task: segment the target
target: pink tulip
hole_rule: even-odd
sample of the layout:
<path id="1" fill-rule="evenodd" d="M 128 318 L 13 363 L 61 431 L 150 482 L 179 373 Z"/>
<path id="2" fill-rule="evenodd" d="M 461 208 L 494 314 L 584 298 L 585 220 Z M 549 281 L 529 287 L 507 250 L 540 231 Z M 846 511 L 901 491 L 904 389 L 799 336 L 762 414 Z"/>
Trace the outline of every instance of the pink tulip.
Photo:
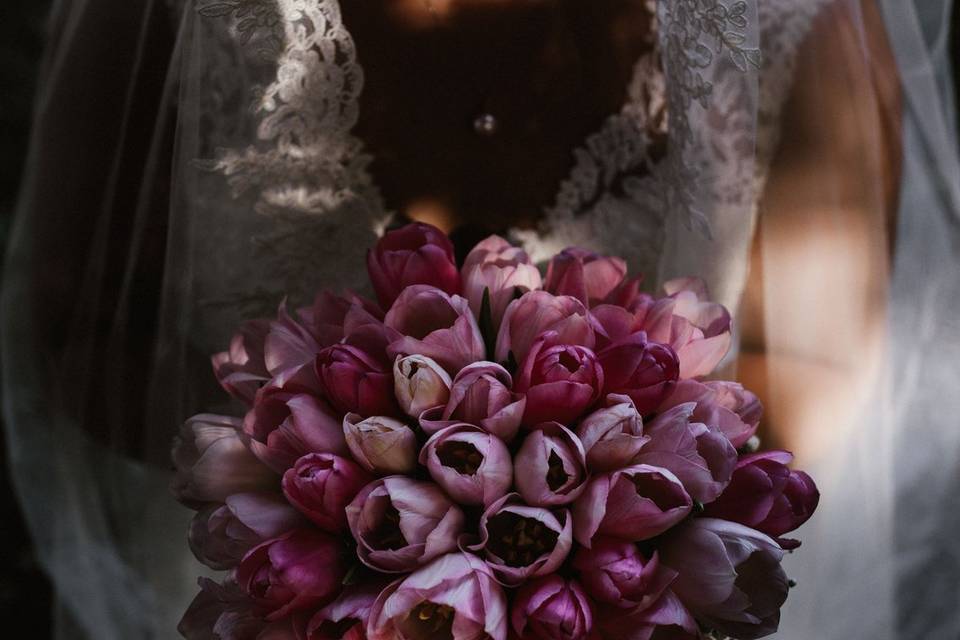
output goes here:
<path id="1" fill-rule="evenodd" d="M 420 355 L 411 355 L 398 358 L 394 365 L 394 392 L 402 410 L 410 417 L 417 418 L 425 411 L 431 408 L 445 406 L 449 399 L 452 380 L 449 375 L 440 365 L 430 358 Z"/>
<path id="2" fill-rule="evenodd" d="M 586 452 L 587 467 L 594 472 L 604 472 L 613 471 L 629 466 L 649 439 L 643 432 L 643 422 L 630 397 L 613 394 L 607 398 L 607 407 L 599 409 L 584 418 L 576 430 Z"/>
<path id="3" fill-rule="evenodd" d="M 514 460 L 514 476 L 517 490 L 527 503 L 534 506 L 555 506 L 571 503 L 583 493 L 588 477 L 585 454 L 582 444 L 577 436 L 564 426 L 554 422 L 540 424 L 527 435 Z"/>
<path id="4" fill-rule="evenodd" d="M 593 625 L 593 612 L 591 603 L 580 585 L 574 580 L 567 580 L 557 575 L 548 575 L 530 582 L 518 590 L 511 611 L 511 626 L 519 640 L 584 640 L 590 635 Z"/>
<path id="5" fill-rule="evenodd" d="M 431 411 L 421 417 L 421 425 L 429 435 L 440 429 L 458 422 L 462 422 L 477 425 L 507 443 L 511 442 L 518 432 L 526 404 L 523 396 L 512 391 L 512 376 L 502 367 L 494 363 L 481 361 L 467 366 L 459 372 L 453 382 L 449 400 L 438 419 Z"/>
<path id="6" fill-rule="evenodd" d="M 694 518 L 665 537 L 660 548 L 662 562 L 679 573 L 671 588 L 698 620 L 722 633 L 739 638 L 752 639 L 772 634 L 778 628 L 781 606 L 787 597 L 788 581 L 780 563 L 784 553 L 774 540 L 761 533 L 737 523 L 711 518 Z"/>
<path id="7" fill-rule="evenodd" d="M 647 465 L 635 465 L 612 473 L 595 477 L 574 504 L 574 538 L 589 549 L 595 536 L 600 535 L 635 541 L 640 541 L 651 538 L 667 530 L 685 518 L 692 509 L 692 500 L 677 477 L 668 470 Z"/>
<path id="8" fill-rule="evenodd" d="M 387 232 L 367 255 L 367 265 L 370 278 L 382 307 L 389 308 L 405 288 L 412 285 L 430 285 L 451 294 L 459 293 L 461 288 L 460 275 L 456 266 L 453 245 L 444 233 L 431 225 L 420 223 L 411 223 L 398 229 Z"/>
<path id="9" fill-rule="evenodd" d="M 240 434 L 240 421 L 234 418 L 205 414 L 189 418 L 181 428 L 179 436 L 175 441 L 172 453 L 176 473 L 171 483 L 171 489 L 179 501 L 189 506 L 194 506 L 208 502 L 222 503 L 232 494 L 275 489 L 277 482 L 277 475 L 264 465 L 245 445 Z"/>
<path id="10" fill-rule="evenodd" d="M 324 391 L 324 395 L 338 414 L 356 413 L 366 417 L 377 415 L 399 415 L 400 411 L 395 400 L 391 362 L 363 350 L 359 347 L 344 343 L 327 348 L 318 355 L 316 362 L 317 372 Z"/>
<path id="11" fill-rule="evenodd" d="M 743 456 L 738 462 L 729 485 L 720 497 L 707 508 L 705 515 L 741 523 L 777 539 L 784 549 L 796 548 L 800 542 L 778 538 L 798 528 L 811 517 L 819 502 L 819 493 L 814 482 L 806 473 L 791 470 L 786 466 L 793 460 L 793 455 L 785 451 L 770 451 Z"/>
<path id="12" fill-rule="evenodd" d="M 674 388 L 679 375 L 677 356 L 669 346 L 648 340 L 644 332 L 638 332 L 601 350 L 597 355 L 604 373 L 604 395 L 619 394 L 628 396 L 632 399 L 637 410 L 643 415 L 651 413 L 670 395 Z"/>
<path id="13" fill-rule="evenodd" d="M 510 452 L 500 439 L 473 425 L 460 424 L 443 429 L 432 436 L 421 450 L 420 463 L 426 467 L 433 478 L 453 499 L 462 504 L 488 506 L 507 493 L 513 479 L 512 461 Z"/>
<path id="14" fill-rule="evenodd" d="M 372 607 L 367 632 L 368 640 L 432 640 L 443 638 L 450 640 L 507 640 L 507 602 L 503 591 L 485 562 L 472 554 L 462 553 L 451 553 L 435 560 L 429 565 L 394 583 L 383 591 Z"/>
<path id="15" fill-rule="evenodd" d="M 322 400 L 311 395 L 289 392 L 282 385 L 282 380 L 278 378 L 260 390 L 253 408 L 246 415 L 243 424 L 243 431 L 249 437 L 251 450 L 266 464 L 279 473 L 286 471 L 305 453 L 322 452 L 345 456 L 348 451 L 339 422 L 328 405 Z"/>
<path id="16" fill-rule="evenodd" d="M 729 312 L 721 305 L 709 301 L 703 282 L 696 279 L 681 279 L 668 282 L 663 286 L 668 298 L 654 299 L 647 297 L 636 305 L 637 328 L 646 332 L 651 340 L 671 345 L 679 358 L 680 378 L 685 379 L 707 375 L 712 372 L 728 351 L 731 343 L 731 320 Z"/>
<path id="17" fill-rule="evenodd" d="M 188 539 L 192 551 L 201 562 L 216 570 L 224 570 L 236 566 L 248 551 L 265 540 L 277 537 L 290 530 L 305 525 L 304 519 L 280 494 L 261 492 L 235 494 L 227 498 L 224 505 L 213 504 L 198 513 L 191 523 Z"/>
<path id="18" fill-rule="evenodd" d="M 278 620 L 293 612 L 319 607 L 331 601 L 339 593 L 345 572 L 344 562 L 341 556 L 342 544 L 336 537 L 313 529 L 297 529 L 258 545 L 245 556 L 236 571 L 237 581 L 243 591 L 266 613 L 265 618 L 270 621 Z"/>
<path id="19" fill-rule="evenodd" d="M 392 418 L 375 416 L 364 420 L 358 414 L 346 414 L 343 423 L 343 432 L 348 447 L 355 461 L 367 471 L 376 475 L 383 475 L 411 473 L 416 467 L 419 447 L 415 433 L 405 424 Z"/>
<path id="20" fill-rule="evenodd" d="M 466 300 L 458 296 L 448 294 L 431 286 L 417 285 L 406 288 L 396 300 L 385 317 L 385 324 L 403 336 L 392 342 L 388 350 L 391 356 L 418 354 L 432 358 L 453 375 L 469 364 L 484 359 L 486 348 L 476 319 L 472 313 Z"/>
<path id="21" fill-rule="evenodd" d="M 323 530 L 336 534 L 347 527 L 345 508 L 357 494 L 372 478 L 360 467 L 352 461 L 329 453 L 312 453 L 304 456 L 297 461 L 293 468 L 287 470 L 282 479 L 283 492 L 291 504 Z"/>
<path id="22" fill-rule="evenodd" d="M 252 405 L 256 392 L 270 377 L 264 359 L 264 342 L 270 328 L 270 322 L 264 319 L 245 322 L 232 339 L 228 351 L 216 354 L 211 359 L 217 380 L 228 393 L 248 405 Z"/>
<path id="23" fill-rule="evenodd" d="M 598 602 L 609 604 L 622 609 L 645 608 L 658 600 L 676 576 L 676 571 L 661 566 L 656 552 L 648 558 L 643 555 L 635 543 L 614 538 L 597 537 L 593 541 L 592 548 L 581 547 L 574 558 L 572 565 L 577 572 L 586 592 Z"/>
<path id="24" fill-rule="evenodd" d="M 465 515 L 435 484 L 402 476 L 392 476 L 375 481 L 364 488 L 346 509 L 346 515 L 352 535 L 357 542 L 357 555 L 365 564 L 378 571 L 390 573 L 409 572 L 456 548 L 458 538 L 465 526 Z"/>
<path id="25" fill-rule="evenodd" d="M 585 306 L 575 298 L 567 296 L 556 296 L 544 291 L 530 291 L 508 305 L 498 333 L 495 354 L 498 362 L 507 362 L 511 353 L 516 363 L 524 362 L 529 351 L 538 337 L 549 330 L 557 333 L 557 343 L 581 346 L 592 349 L 595 343 L 594 329 Z"/>
<path id="26" fill-rule="evenodd" d="M 568 510 L 551 511 L 544 508 L 526 506 L 517 494 L 509 494 L 490 505 L 480 519 L 480 541 L 467 547 L 484 557 L 500 583 L 506 586 L 517 586 L 532 577 L 552 574 L 558 569 L 570 552 L 572 545 L 572 518 Z"/>
<path id="27" fill-rule="evenodd" d="M 316 613 L 309 621 L 306 628 L 306 640 L 366 640 L 365 630 L 371 607 L 385 585 L 379 580 L 368 580 L 360 584 L 349 586 L 332 602 Z"/>
<path id="28" fill-rule="evenodd" d="M 523 419 L 524 424 L 532 425 L 547 421 L 554 421 L 570 425 L 596 402 L 604 385 L 604 374 L 596 355 L 589 348 L 572 345 L 558 344 L 558 333 L 550 331 L 543 334 L 535 341 L 522 364 L 516 383 L 516 390 L 526 395 L 526 408 Z"/>
<path id="29" fill-rule="evenodd" d="M 522 249 L 513 246 L 498 236 L 491 236 L 475 246 L 468 255 L 462 267 L 464 295 L 470 302 L 470 306 L 475 315 L 479 316 L 485 291 L 489 291 L 491 317 L 494 331 L 499 328 L 505 310 L 512 300 L 525 292 L 541 288 L 541 276 L 539 271 Z"/>
<path id="30" fill-rule="evenodd" d="M 659 412 L 685 403 L 696 402 L 696 407 L 691 417 L 694 421 L 717 427 L 730 441 L 735 448 L 741 447 L 756 433 L 762 413 L 762 407 L 757 397 L 737 383 L 722 381 L 701 382 L 689 379 L 680 381 L 671 395 L 660 405 Z"/>
<path id="31" fill-rule="evenodd" d="M 545 290 L 556 295 L 567 295 L 577 298 L 586 305 L 594 305 L 608 297 L 623 280 L 627 272 L 626 262 L 619 258 L 602 256 L 579 247 L 570 247 L 557 254 L 550 261 L 544 286 Z"/>
<path id="32" fill-rule="evenodd" d="M 720 495 L 729 483 L 737 461 L 737 452 L 727 438 L 715 427 L 691 421 L 696 404 L 688 403 L 666 410 L 645 426 L 645 432 L 651 439 L 635 458 L 634 462 L 667 468 L 680 479 L 687 491 L 694 499 L 703 504 L 710 503 Z"/>
<path id="33" fill-rule="evenodd" d="M 702 640 L 703 636 L 696 621 L 679 600 L 671 591 L 667 590 L 652 605 L 627 610 L 619 609 L 611 605 L 603 605 L 597 612 L 596 639 L 601 640 Z"/>
<path id="34" fill-rule="evenodd" d="M 352 293 L 341 296 L 323 290 L 317 296 L 312 306 L 298 310 L 304 324 L 311 332 L 321 349 L 340 342 L 357 324 L 382 321 L 383 312 L 372 302 Z"/>

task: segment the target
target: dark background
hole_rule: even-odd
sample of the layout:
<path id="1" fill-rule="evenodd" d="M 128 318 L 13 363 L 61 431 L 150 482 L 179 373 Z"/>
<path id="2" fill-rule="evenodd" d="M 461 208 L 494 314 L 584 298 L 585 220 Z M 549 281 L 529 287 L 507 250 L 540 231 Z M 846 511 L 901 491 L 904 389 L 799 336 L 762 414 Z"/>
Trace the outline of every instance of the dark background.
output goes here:
<path id="1" fill-rule="evenodd" d="M 41 61 L 47 16 L 51 0 L 0 0 L 0 85 L 3 89 L 0 98 L 0 258 L 5 251 L 27 146 L 38 71 Z M 52 601 L 50 587 L 34 558 L 27 533 L 9 482 L 5 438 L 0 438 L 0 562 L 0 620 L 14 620 L 29 621 L 30 637 L 39 640 L 50 638 Z"/>
<path id="2" fill-rule="evenodd" d="M 5 251 L 29 138 L 32 106 L 37 89 L 38 75 L 42 60 L 47 15 L 51 0 L 0 0 L 0 87 L 4 88 L 0 101 L 0 266 Z M 0 438 L 0 549 L 4 550 L 0 556 L 0 619 L 29 621 L 32 640 L 47 640 L 51 635 L 52 600 L 50 587 L 34 557 L 21 515 L 10 485 L 6 461 L 5 438 Z M 960 0 L 954 6 L 952 43 L 953 59 L 960 62 Z"/>

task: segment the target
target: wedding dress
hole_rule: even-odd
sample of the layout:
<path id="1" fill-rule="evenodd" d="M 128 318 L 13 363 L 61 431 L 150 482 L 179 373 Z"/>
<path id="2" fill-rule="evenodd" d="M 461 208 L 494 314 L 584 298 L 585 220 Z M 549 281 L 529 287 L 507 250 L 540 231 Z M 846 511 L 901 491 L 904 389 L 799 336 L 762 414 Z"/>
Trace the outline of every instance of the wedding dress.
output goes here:
<path id="1" fill-rule="evenodd" d="M 43 564 L 53 578 L 65 613 L 59 637 L 168 638 L 195 590 L 196 565 L 183 541 L 189 516 L 168 497 L 166 456 L 178 423 L 197 411 L 232 411 L 211 381 L 207 356 L 223 348 L 240 320 L 271 314 L 284 296 L 301 303 L 323 286 L 362 289 L 364 253 L 393 215 L 368 170 L 371 159 L 354 133 L 365 79 L 353 39 L 336 0 L 155 0 L 139 3 L 62 1 L 54 12 L 54 40 L 38 105 L 37 135 L 5 272 L 3 295 L 3 375 L 5 412 L 14 480 Z M 512 237 L 538 260 L 571 243 L 623 257 L 654 286 L 675 275 L 702 275 L 719 301 L 736 311 L 744 291 L 762 192 L 778 150 L 782 110 L 791 92 L 797 61 L 818 44 L 809 37 L 823 8 L 833 2 L 858 20 L 860 3 L 843 0 L 659 0 L 654 52 L 638 60 L 626 103 L 572 153 L 571 170 L 536 230 L 516 229 Z M 72 171 L 96 150 L 68 144 L 51 163 L 51 143 L 82 136 L 83 121 L 64 126 L 58 100 L 83 98 L 82 92 L 60 93 L 85 51 L 95 69 L 131 86 L 110 128 L 120 142 L 106 146 L 104 208 L 90 215 L 91 237 L 80 239 L 89 254 L 75 301 L 58 345 L 43 342 L 49 327 L 37 325 L 38 260 L 56 258 L 32 240 L 51 231 L 44 208 L 71 203 L 49 197 L 54 173 Z M 832 573 L 833 584 L 803 577 L 784 615 L 784 638 L 896 637 L 892 564 L 882 555 L 893 550 L 893 483 L 874 495 L 878 506 L 847 532 L 838 525 L 858 495 L 833 479 L 842 460 L 823 467 L 824 533 L 809 533 L 801 560 L 831 566 L 875 525 L 884 527 L 873 555 L 853 555 L 851 572 L 872 568 L 875 590 L 859 590 Z M 74 387 L 99 383 L 106 438 L 80 428 Z M 824 624 L 824 604 L 834 587 L 849 595 L 841 627 Z M 147 349 L 131 374 L 128 351 L 133 328 L 147 321 L 151 330 Z M 902 215 L 898 240 L 916 254 L 928 239 L 912 237 L 913 223 Z M 147 379 L 144 403 L 129 402 L 123 392 L 129 375 Z M 956 231 L 937 235 L 943 255 L 931 256 L 931 267 L 942 271 Z M 176 21 L 175 42 L 151 36 L 162 19 Z M 123 156 L 125 136 L 141 136 L 146 147 L 135 157 Z M 162 286 L 160 300 L 140 299 L 151 276 Z M 150 256 L 151 234 L 165 233 L 164 256 Z M 874 446 L 885 456 L 895 444 L 891 426 Z M 868 443 L 853 440 L 850 456 L 872 456 Z M 668 140 L 665 156 L 651 154 L 652 140 L 659 135 Z M 114 204 L 126 189 L 132 207 L 121 215 Z M 931 167 L 907 163 L 908 175 L 926 176 Z M 153 74 L 157 90 L 151 95 L 138 80 Z M 882 471 L 879 454 L 861 473 Z M 151 258 L 165 265 L 159 276 L 148 269 Z M 63 191 L 82 193 L 83 185 L 67 181 Z M 929 304 L 956 298 L 930 292 Z M 154 121 L 138 122 L 146 105 Z M 127 242 L 115 263 L 117 238 Z M 927 395 L 922 411 L 939 405 Z M 115 42 L 90 46 L 113 35 Z"/>

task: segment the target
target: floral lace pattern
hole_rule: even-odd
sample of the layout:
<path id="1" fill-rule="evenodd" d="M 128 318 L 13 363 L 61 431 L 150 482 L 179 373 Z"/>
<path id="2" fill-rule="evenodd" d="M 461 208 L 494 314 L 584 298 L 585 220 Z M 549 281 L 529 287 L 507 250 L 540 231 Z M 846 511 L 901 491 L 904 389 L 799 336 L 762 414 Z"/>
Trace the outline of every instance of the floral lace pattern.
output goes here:
<path id="1" fill-rule="evenodd" d="M 674 267 L 660 263 L 667 243 L 689 242 L 694 252 L 702 238 L 730 236 L 723 228 L 752 229 L 757 195 L 776 139 L 776 121 L 789 84 L 796 51 L 818 9 L 828 0 L 649 0 L 657 18 L 655 51 L 638 61 L 625 106 L 573 152 L 572 169 L 537 232 L 514 232 L 536 260 L 572 243 L 622 256 L 655 281 Z M 208 166 L 224 174 L 236 195 L 252 194 L 258 211 L 276 221 L 255 239 L 255 246 L 268 247 L 279 269 L 302 271 L 301 256 L 313 256 L 314 269 L 329 271 L 345 232 L 330 233 L 336 225 L 350 225 L 370 235 L 383 227 L 389 217 L 367 170 L 370 159 L 353 133 L 364 79 L 353 41 L 341 19 L 338 0 L 202 0 L 196 9 L 202 17 L 228 20 L 235 41 L 275 60 L 275 79 L 254 97 L 259 120 L 255 145 L 222 150 Z M 290 289 L 293 276 L 287 274 L 265 288 Z M 738 253 L 744 240 L 740 237 L 729 252 Z M 656 144 L 666 149 L 666 154 L 651 153 Z"/>

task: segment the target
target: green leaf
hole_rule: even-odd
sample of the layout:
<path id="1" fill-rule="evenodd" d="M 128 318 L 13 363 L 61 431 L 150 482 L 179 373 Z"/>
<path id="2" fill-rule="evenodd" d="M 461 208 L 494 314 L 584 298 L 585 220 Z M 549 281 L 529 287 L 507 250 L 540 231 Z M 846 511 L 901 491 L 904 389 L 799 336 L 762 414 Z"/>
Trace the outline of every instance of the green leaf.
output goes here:
<path id="1" fill-rule="evenodd" d="M 492 308 L 489 288 L 485 288 L 483 294 L 479 316 L 479 325 L 486 349 L 487 355 L 487 359 L 492 361 L 494 357 L 496 338 L 492 316 Z"/>

